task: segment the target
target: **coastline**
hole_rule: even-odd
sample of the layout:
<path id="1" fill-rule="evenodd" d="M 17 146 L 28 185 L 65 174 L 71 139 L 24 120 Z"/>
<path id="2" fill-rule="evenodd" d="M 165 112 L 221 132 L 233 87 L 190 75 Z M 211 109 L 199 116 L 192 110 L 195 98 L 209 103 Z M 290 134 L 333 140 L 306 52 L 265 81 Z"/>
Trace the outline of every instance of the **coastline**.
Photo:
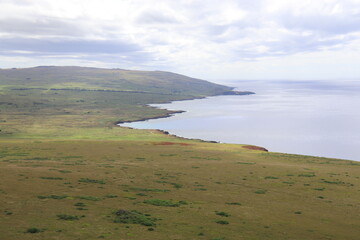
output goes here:
<path id="1" fill-rule="evenodd" d="M 187 111 L 181 110 L 172 110 L 164 109 L 168 112 L 165 114 L 152 117 L 145 118 L 141 118 L 137 120 L 118 121 L 113 123 L 115 125 L 119 127 L 131 129 L 135 129 L 131 127 L 121 126 L 121 124 L 129 123 L 140 122 L 156 119 L 168 118 L 174 116 L 175 114 L 179 114 Z M 197 97 L 189 98 L 178 100 L 169 101 L 161 103 L 162 104 L 171 103 L 177 101 L 185 101 L 199 99 L 203 99 L 208 97 L 225 96 L 233 95 L 236 96 L 249 95 L 256 94 L 255 92 L 247 91 L 237 91 L 231 90 L 218 95 L 209 96 L 201 97 Z M 196 138 L 192 138 L 182 137 L 161 129 L 152 129 L 157 131 L 163 133 L 161 134 L 172 136 L 180 139 L 189 140 L 194 140 L 202 142 L 211 143 L 216 143 L 218 144 L 222 142 L 210 140 L 205 140 Z M 244 147 L 248 149 L 264 151 L 268 152 L 269 151 L 265 148 L 260 146 L 250 145 L 244 145 Z M 153 107 L 149 104 L 145 105 L 148 107 Z M 157 104 L 155 103 L 150 103 L 153 104 Z"/>

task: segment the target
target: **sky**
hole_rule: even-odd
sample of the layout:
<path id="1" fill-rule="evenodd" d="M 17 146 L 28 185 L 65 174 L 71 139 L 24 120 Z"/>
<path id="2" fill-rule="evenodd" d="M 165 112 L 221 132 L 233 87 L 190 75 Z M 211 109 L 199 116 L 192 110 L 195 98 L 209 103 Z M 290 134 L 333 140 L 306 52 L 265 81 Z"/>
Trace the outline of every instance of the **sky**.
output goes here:
<path id="1" fill-rule="evenodd" d="M 0 68 L 27 67 L 50 65 L 65 66 L 82 66 L 144 70 L 156 70 L 169 71 L 207 80 L 262 79 L 306 80 L 329 79 L 360 79 L 360 0 L 60 0 L 0 0 Z"/>

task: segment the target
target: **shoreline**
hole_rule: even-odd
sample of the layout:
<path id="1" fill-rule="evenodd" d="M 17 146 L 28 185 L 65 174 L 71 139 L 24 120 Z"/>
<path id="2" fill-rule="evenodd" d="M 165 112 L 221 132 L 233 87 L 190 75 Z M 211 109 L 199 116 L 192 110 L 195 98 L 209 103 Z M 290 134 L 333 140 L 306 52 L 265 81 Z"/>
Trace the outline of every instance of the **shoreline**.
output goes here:
<path id="1" fill-rule="evenodd" d="M 168 118 L 172 117 L 176 114 L 178 114 L 186 112 L 187 111 L 181 110 L 169 110 L 164 108 L 164 110 L 168 111 L 166 114 L 152 117 L 145 118 L 141 118 L 141 119 L 130 121 L 132 120 L 114 122 L 113 124 L 119 127 L 132 129 L 136 129 L 131 127 L 121 126 L 121 124 L 138 122 L 142 122 L 155 119 Z M 229 96 L 231 95 L 236 96 L 249 95 L 256 94 L 255 92 L 247 91 L 236 91 L 230 90 L 232 91 L 224 92 L 223 94 L 210 96 L 200 97 L 189 98 L 178 100 L 170 101 L 162 103 L 157 103 L 160 104 L 168 104 L 177 101 L 185 101 L 199 99 L 204 99 L 209 97 L 224 96 Z M 164 134 L 165 135 L 172 136 L 180 139 L 189 140 L 194 140 L 207 143 L 214 143 L 218 144 L 223 143 L 219 141 L 207 140 L 205 140 L 196 138 L 192 138 L 182 137 L 171 133 L 165 130 L 159 129 L 152 129 L 150 130 L 155 130 L 160 132 Z M 245 148 L 256 150 L 259 150 L 268 152 L 269 151 L 265 148 L 260 146 L 250 145 L 244 144 Z M 155 108 L 157 107 L 154 107 L 150 106 L 150 104 L 148 104 L 144 106 Z M 153 104 L 158 104 L 156 103 L 150 103 Z"/>
<path id="2" fill-rule="evenodd" d="M 151 130 L 155 130 L 162 133 L 162 134 L 185 140 L 192 140 L 206 143 L 229 144 L 237 144 L 249 149 L 265 151 L 266 152 L 271 152 L 266 148 L 261 146 L 249 144 L 233 143 L 229 143 L 218 141 L 210 140 L 206 140 L 198 138 L 183 137 L 169 132 L 165 130 L 159 129 L 147 129 L 122 126 L 120 125 L 123 124 L 128 123 L 143 122 L 154 119 L 168 118 L 173 116 L 176 114 L 188 112 L 184 110 L 170 110 L 163 108 L 164 110 L 169 111 L 165 114 L 152 117 L 144 118 L 132 121 L 119 121 L 114 123 L 116 126 L 125 128 L 134 129 Z M 280 153 L 284 154 L 304 156 L 311 157 L 324 158 L 336 160 L 341 160 L 345 161 L 358 162 L 357 160 L 351 159 L 335 157 L 331 157 L 315 155 L 310 155 L 298 153 L 286 152 L 273 152 L 276 153 Z M 218 95 L 203 97 L 197 97 L 185 99 L 170 101 L 163 103 L 150 103 L 153 104 L 164 104 L 171 103 L 177 101 L 183 101 L 199 99 L 204 99 L 210 97 L 223 96 L 227 96 L 225 95 Z M 153 107 L 153 106 L 148 105 L 145 106 Z M 249 95 L 247 94 L 241 94 L 244 95 Z M 239 94 L 234 94 L 237 95 Z"/>

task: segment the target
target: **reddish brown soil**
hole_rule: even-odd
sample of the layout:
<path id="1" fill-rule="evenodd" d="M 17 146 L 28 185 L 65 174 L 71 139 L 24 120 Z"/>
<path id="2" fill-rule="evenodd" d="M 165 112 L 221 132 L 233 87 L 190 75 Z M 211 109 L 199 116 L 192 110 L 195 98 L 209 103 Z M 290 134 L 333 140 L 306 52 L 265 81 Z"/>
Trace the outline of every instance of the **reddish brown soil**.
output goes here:
<path id="1" fill-rule="evenodd" d="M 154 143 L 154 145 L 173 145 L 188 146 L 192 144 L 182 143 L 168 142 L 160 142 L 158 143 Z"/>
<path id="2" fill-rule="evenodd" d="M 251 145 L 246 145 L 244 146 L 241 147 L 248 149 L 253 150 L 265 151 L 267 152 L 269 151 L 265 148 Z"/>

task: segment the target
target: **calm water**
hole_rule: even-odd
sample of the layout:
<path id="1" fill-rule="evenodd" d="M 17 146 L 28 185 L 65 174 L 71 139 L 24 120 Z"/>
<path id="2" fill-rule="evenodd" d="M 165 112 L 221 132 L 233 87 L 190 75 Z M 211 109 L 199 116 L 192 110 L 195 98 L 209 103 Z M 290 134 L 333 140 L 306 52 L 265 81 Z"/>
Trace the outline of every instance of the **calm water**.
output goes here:
<path id="1" fill-rule="evenodd" d="M 240 90 L 250 90 L 258 94 L 245 96 L 220 96 L 188 101 L 180 101 L 169 104 L 158 104 L 153 106 L 174 110 L 185 110 L 185 113 L 177 114 L 170 118 L 152 120 L 125 124 L 130 127 L 148 129 L 162 129 L 176 135 L 191 138 L 200 138 L 206 140 L 213 140 L 228 143 L 234 143 L 251 144 L 265 147 L 271 151 L 357 160 L 360 161 L 360 81 L 308 81 L 304 82 L 286 81 L 237 81 L 226 84 L 236 87 Z"/>

